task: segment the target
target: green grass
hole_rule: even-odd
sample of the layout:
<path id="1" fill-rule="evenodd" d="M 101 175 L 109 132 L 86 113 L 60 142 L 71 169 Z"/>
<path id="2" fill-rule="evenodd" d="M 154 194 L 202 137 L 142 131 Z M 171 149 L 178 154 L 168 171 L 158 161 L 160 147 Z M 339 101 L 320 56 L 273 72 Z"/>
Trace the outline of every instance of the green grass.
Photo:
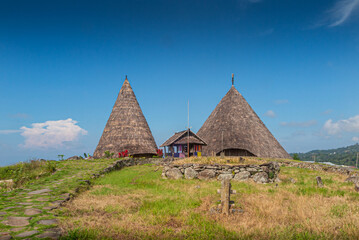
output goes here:
<path id="1" fill-rule="evenodd" d="M 33 161 L 0 168 L 0 179 L 16 179 L 15 189 L 9 191 L 9 189 L 0 189 L 0 212 L 5 212 L 6 214 L 0 217 L 0 232 L 5 232 L 15 227 L 7 226 L 1 222 L 9 216 L 24 216 L 25 206 L 18 203 L 30 202 L 34 208 L 42 210 L 42 213 L 31 217 L 30 224 L 21 231 L 17 232 L 16 234 L 26 231 L 30 231 L 36 228 L 40 233 L 47 229 L 53 227 L 36 224 L 38 221 L 44 219 L 50 219 L 54 218 L 57 211 L 50 211 L 43 208 L 50 205 L 55 201 L 61 199 L 61 194 L 66 193 L 76 194 L 75 189 L 86 190 L 90 186 L 82 180 L 91 180 L 92 174 L 97 173 L 108 166 L 116 160 L 114 159 L 99 159 L 95 160 L 76 160 L 52 161 Z M 38 195 L 33 195 L 27 198 L 27 192 L 42 189 L 47 188 L 52 191 L 46 196 Z M 43 201 L 37 201 L 41 197 L 48 200 Z M 9 207 L 15 207 L 17 208 L 6 209 Z"/>
<path id="2" fill-rule="evenodd" d="M 94 188 L 80 195 L 63 213 L 62 223 L 64 228 L 71 232 L 63 239 L 83 239 L 84 235 L 91 239 L 110 239 L 115 236 L 124 239 L 334 239 L 351 239 L 359 236 L 357 228 L 350 226 L 359 221 L 359 208 L 356 203 L 359 194 L 353 191 L 352 185 L 343 182 L 343 176 L 331 173 L 288 167 L 281 168 L 280 177 L 284 180 L 278 184 L 257 184 L 250 182 L 232 182 L 232 186 L 239 194 L 232 196 L 237 208 L 243 209 L 245 213 L 232 216 L 228 219 L 219 215 L 209 213 L 209 208 L 217 205 L 220 196 L 215 192 L 221 185 L 219 181 L 181 180 L 170 180 L 161 178 L 161 170 L 157 171 L 155 166 L 147 165 L 130 167 L 108 174 L 104 177 L 96 180 Z M 318 174 L 322 177 L 325 188 L 317 188 L 315 178 Z M 293 184 L 287 179 L 294 178 L 297 182 Z M 305 216 L 300 216 L 303 210 Z M 318 226 L 313 226 L 318 222 Z"/>

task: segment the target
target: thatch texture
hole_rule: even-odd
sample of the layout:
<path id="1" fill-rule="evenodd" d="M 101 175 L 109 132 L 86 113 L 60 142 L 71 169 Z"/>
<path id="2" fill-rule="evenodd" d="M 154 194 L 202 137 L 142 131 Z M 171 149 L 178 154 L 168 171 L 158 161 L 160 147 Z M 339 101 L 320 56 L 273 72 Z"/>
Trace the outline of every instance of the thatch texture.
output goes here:
<path id="1" fill-rule="evenodd" d="M 207 145 L 203 147 L 203 154 L 208 156 L 213 154 L 217 154 L 226 149 L 233 153 L 233 150 L 238 150 L 238 153 L 242 152 L 246 154 L 248 152 L 259 157 L 284 158 L 291 158 L 290 156 L 283 148 L 273 136 L 244 98 L 233 85 L 228 92 L 223 98 L 205 122 L 198 132 L 197 135 L 206 141 Z"/>
<path id="2" fill-rule="evenodd" d="M 183 130 L 185 131 L 178 132 L 176 133 L 163 143 L 160 147 L 163 147 L 172 145 L 176 145 L 187 144 L 188 142 L 191 144 L 206 145 L 206 143 L 198 136 L 190 130 L 189 131 L 189 139 L 188 136 L 188 130 Z"/>
<path id="3" fill-rule="evenodd" d="M 141 156 L 150 156 L 156 154 L 157 146 L 152 135 L 151 131 L 139 105 L 135 95 L 126 76 L 126 79 L 120 91 L 104 130 L 94 154 L 95 159 L 103 157 L 106 150 L 116 154 L 128 150 L 130 155 Z"/>

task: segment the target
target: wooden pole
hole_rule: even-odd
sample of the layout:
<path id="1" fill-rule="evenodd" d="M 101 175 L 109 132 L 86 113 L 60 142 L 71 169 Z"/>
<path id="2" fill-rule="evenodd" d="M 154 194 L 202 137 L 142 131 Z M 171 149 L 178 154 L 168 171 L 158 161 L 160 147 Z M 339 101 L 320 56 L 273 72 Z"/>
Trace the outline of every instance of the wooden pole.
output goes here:
<path id="1" fill-rule="evenodd" d="M 229 215 L 230 211 L 230 198 L 231 188 L 231 184 L 229 179 L 224 179 L 226 180 L 222 180 L 221 198 L 221 200 L 222 214 L 227 215 Z"/>

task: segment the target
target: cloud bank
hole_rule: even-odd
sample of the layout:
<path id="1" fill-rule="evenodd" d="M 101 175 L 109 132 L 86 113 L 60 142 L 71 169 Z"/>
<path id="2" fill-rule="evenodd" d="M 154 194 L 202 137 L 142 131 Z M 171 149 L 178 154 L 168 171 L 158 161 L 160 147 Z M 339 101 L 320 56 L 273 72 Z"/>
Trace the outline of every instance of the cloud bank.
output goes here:
<path id="1" fill-rule="evenodd" d="M 64 147 L 64 144 L 78 139 L 80 135 L 86 135 L 87 131 L 78 126 L 76 121 L 75 121 L 70 118 L 65 120 L 51 121 L 47 121 L 43 123 L 33 123 L 32 127 L 28 128 L 24 126 L 20 128 L 23 132 L 20 134 L 25 138 L 25 142 L 22 146 L 25 148 L 41 148 L 45 149 L 52 148 L 59 148 Z"/>
<path id="2" fill-rule="evenodd" d="M 327 134 L 332 135 L 341 135 L 342 133 L 349 132 L 359 132 L 359 115 L 357 115 L 355 116 L 347 119 L 343 119 L 336 122 L 333 122 L 332 119 L 327 120 L 324 125 L 323 128 L 323 129 Z"/>

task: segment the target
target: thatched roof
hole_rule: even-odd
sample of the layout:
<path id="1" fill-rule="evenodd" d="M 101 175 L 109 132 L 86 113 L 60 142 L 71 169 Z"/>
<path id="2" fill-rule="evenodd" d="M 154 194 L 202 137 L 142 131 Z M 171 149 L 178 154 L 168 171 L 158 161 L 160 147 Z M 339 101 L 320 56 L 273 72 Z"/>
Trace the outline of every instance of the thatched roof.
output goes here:
<path id="1" fill-rule="evenodd" d="M 152 155 L 156 154 L 157 146 L 155 142 L 150 129 L 128 80 L 127 76 L 120 91 L 104 130 L 97 147 L 94 153 L 94 157 L 97 158 L 103 157 L 106 150 L 116 154 L 123 151 L 128 150 L 130 155 Z"/>
<path id="2" fill-rule="evenodd" d="M 244 98 L 232 84 L 231 88 L 216 107 L 197 133 L 197 135 L 206 141 L 207 146 L 203 147 L 203 154 L 208 156 L 213 153 L 217 154 L 224 149 L 241 149 L 246 150 L 258 157 L 287 158 L 291 158 L 289 155 L 278 142 L 253 110 Z M 222 141 L 222 133 L 223 135 L 223 144 Z"/>
<path id="3" fill-rule="evenodd" d="M 172 145 L 187 144 L 188 142 L 188 130 L 183 130 L 185 131 L 178 132 L 176 133 L 163 143 L 160 147 L 168 146 Z M 206 142 L 205 142 L 198 136 L 190 130 L 189 131 L 189 135 L 190 135 L 189 139 L 189 143 L 191 144 L 206 145 Z"/>

